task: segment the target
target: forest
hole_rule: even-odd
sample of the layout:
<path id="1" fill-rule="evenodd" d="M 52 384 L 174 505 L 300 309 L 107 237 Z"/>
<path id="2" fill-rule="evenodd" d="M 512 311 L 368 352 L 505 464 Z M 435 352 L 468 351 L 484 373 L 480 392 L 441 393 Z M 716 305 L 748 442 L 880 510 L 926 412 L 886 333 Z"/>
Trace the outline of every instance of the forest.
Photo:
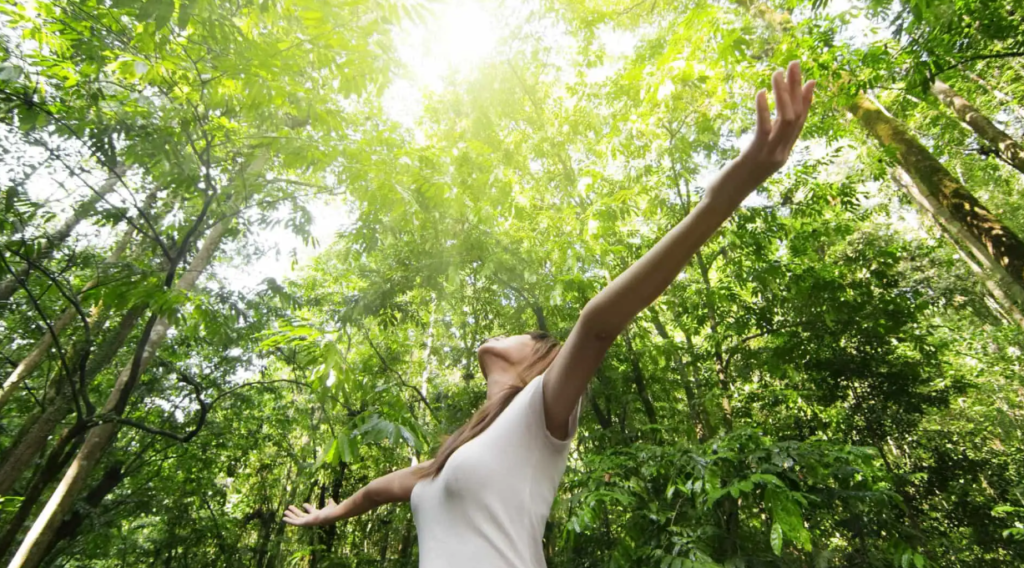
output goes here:
<path id="1" fill-rule="evenodd" d="M 1024 565 L 1024 5 L 1008 0 L 6 0 L 0 6 L 0 558 L 9 568 L 66 567 L 254 568 L 415 567 L 419 557 L 410 506 L 396 503 L 324 528 L 296 528 L 281 522 L 288 504 L 338 502 L 378 476 L 427 460 L 485 399 L 475 348 L 489 336 L 543 330 L 564 341 L 585 303 L 695 207 L 716 171 L 749 143 L 754 93 L 791 60 L 819 85 L 803 134 L 786 168 L 758 189 L 613 345 L 583 400 L 580 424 L 543 538 L 548 567 L 988 567 Z"/>

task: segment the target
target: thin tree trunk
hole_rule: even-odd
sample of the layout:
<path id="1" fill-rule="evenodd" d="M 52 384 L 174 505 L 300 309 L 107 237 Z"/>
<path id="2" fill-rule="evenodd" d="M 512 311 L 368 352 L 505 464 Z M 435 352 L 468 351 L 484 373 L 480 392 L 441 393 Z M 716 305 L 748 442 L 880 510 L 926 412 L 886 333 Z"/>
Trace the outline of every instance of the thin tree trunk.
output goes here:
<path id="1" fill-rule="evenodd" d="M 381 544 L 379 555 L 379 565 L 382 566 L 386 563 L 390 541 L 392 521 L 386 517 L 382 522 L 384 526 L 382 545 Z"/>
<path id="2" fill-rule="evenodd" d="M 55 249 L 65 242 L 79 223 L 91 215 L 97 203 L 113 190 L 125 172 L 124 165 L 118 165 L 115 169 L 116 175 L 110 177 L 94 192 L 86 199 L 82 201 L 57 229 L 43 237 L 43 241 L 32 258 L 33 262 L 39 262 L 51 255 Z M 15 277 L 9 277 L 0 282 L 0 312 L 3 312 L 3 304 L 7 302 L 19 288 L 18 282 Z M 31 269 L 27 263 L 26 265 L 17 270 L 17 277 L 23 279 L 27 276 Z M 6 247 L 13 247 L 13 243 L 7 243 Z"/>
<path id="3" fill-rule="evenodd" d="M 80 432 L 66 431 L 50 453 L 45 463 L 28 488 L 15 514 L 0 537 L 0 559 L 5 558 L 21 530 L 47 486 L 55 479 L 74 456 L 82 441 Z"/>
<path id="4" fill-rule="evenodd" d="M 46 442 L 57 426 L 70 410 L 70 406 L 65 398 L 60 397 L 36 418 L 33 424 L 7 455 L 0 469 L 0 495 L 10 495 L 15 485 L 45 448 Z"/>
<path id="5" fill-rule="evenodd" d="M 74 380 L 65 377 L 55 381 L 47 398 L 50 402 L 46 409 L 35 418 L 29 418 L 33 423 L 26 433 L 13 444 L 10 450 L 5 453 L 4 460 L 0 467 L 0 495 L 8 494 L 20 478 L 45 448 L 45 443 L 57 426 L 72 410 L 71 394 L 65 387 L 65 380 Z M 90 359 L 86 375 L 86 384 L 91 383 L 92 379 L 112 361 L 126 341 L 145 309 L 145 305 L 140 304 L 133 307 L 123 314 L 116 332 L 107 336 Z"/>
<path id="6" fill-rule="evenodd" d="M 968 73 L 972 80 L 973 80 L 984 88 L 997 99 L 1006 104 L 1017 116 L 1019 120 L 1024 121 L 1024 109 L 1013 100 L 1013 98 L 1007 95 L 996 88 L 990 85 L 978 75 L 973 73 Z"/>
<path id="7" fill-rule="evenodd" d="M 29 532 L 8 568 L 37 568 L 43 560 L 43 556 L 60 523 L 71 508 L 78 494 L 95 466 L 117 434 L 118 426 L 117 422 L 108 422 L 90 429 L 81 449 Z M 166 318 L 157 317 L 146 324 L 150 330 L 149 337 L 138 360 L 138 367 L 133 371 L 135 360 L 122 370 L 100 414 L 105 415 L 123 413 L 125 402 L 143 372 L 166 337 L 171 324 Z M 226 218 L 212 227 L 206 237 L 202 246 L 176 285 L 177 289 L 185 291 L 190 290 L 211 261 L 223 237 L 231 223 L 231 218 Z"/>
<path id="8" fill-rule="evenodd" d="M 893 181 L 915 201 L 919 207 L 931 215 L 943 234 L 960 250 L 958 242 L 963 242 L 980 264 L 976 264 L 964 255 L 967 263 L 982 281 L 1005 316 L 1024 329 L 1024 315 L 1018 305 L 1024 305 L 1024 290 L 1014 284 L 996 260 L 982 244 L 959 224 L 935 197 L 917 185 L 904 170 L 897 168 L 890 174 Z"/>
<path id="9" fill-rule="evenodd" d="M 257 538 L 254 568 L 269 568 L 268 555 L 270 545 L 274 519 L 274 511 L 261 511 L 258 520 L 260 526 Z"/>
<path id="10" fill-rule="evenodd" d="M 703 258 L 702 253 L 698 250 L 695 254 L 695 258 L 705 289 L 709 328 L 711 332 L 711 340 L 714 350 L 713 352 L 717 377 L 722 398 L 723 422 L 727 432 L 732 430 L 733 420 L 730 397 L 731 393 L 731 383 L 728 377 L 724 362 L 724 356 L 721 345 L 721 339 L 717 324 L 717 307 L 713 297 L 708 267 Z"/>
<path id="11" fill-rule="evenodd" d="M 658 425 L 656 411 L 646 386 L 646 382 L 636 354 L 632 344 L 631 337 L 628 331 L 623 334 L 631 365 L 632 373 L 632 379 L 650 425 Z"/>
<path id="12" fill-rule="evenodd" d="M 1024 148 L 997 126 L 986 116 L 949 86 L 937 78 L 931 87 L 931 92 L 944 104 L 948 107 L 982 139 L 996 149 L 1005 161 L 1020 172 L 1024 174 Z"/>
<path id="13" fill-rule="evenodd" d="M 48 330 L 37 342 L 30 353 L 22 360 L 4 383 L 0 395 L 0 411 L 13 396 L 20 382 L 26 379 L 41 364 L 54 341 L 54 337 Z M 128 229 L 109 256 L 104 260 L 104 264 L 111 264 L 117 262 L 126 250 L 134 233 L 133 229 Z M 59 335 L 77 316 L 77 312 L 74 307 L 70 307 L 52 324 L 53 332 Z M 80 294 L 92 289 L 99 284 L 99 277 L 96 277 L 85 285 L 80 292 Z M 98 310 L 93 310 L 91 325 L 99 315 Z"/>
<path id="14" fill-rule="evenodd" d="M 86 495 L 83 501 L 86 507 L 85 511 L 78 509 L 74 511 L 63 520 L 59 527 L 55 537 L 49 546 L 45 556 L 49 556 L 57 545 L 64 541 L 75 537 L 88 516 L 88 511 L 93 511 L 99 507 L 103 501 L 126 477 L 122 463 L 117 462 L 107 468 L 93 487 Z"/>
<path id="15" fill-rule="evenodd" d="M 53 336 L 48 329 L 37 342 L 33 348 L 18 364 L 0 388 L 0 412 L 13 397 L 21 383 L 44 361 L 45 357 L 53 343 Z M 77 316 L 77 312 L 73 307 L 69 307 L 55 320 L 51 324 L 54 333 L 59 335 Z"/>
<path id="16" fill-rule="evenodd" d="M 610 418 L 604 410 L 600 406 L 596 398 L 591 391 L 587 396 L 589 402 L 600 427 L 604 430 L 609 430 L 612 426 Z"/>
<path id="17" fill-rule="evenodd" d="M 705 419 L 701 410 L 702 403 L 697 393 L 696 384 L 678 352 L 678 348 L 666 329 L 657 312 L 652 306 L 651 310 L 653 322 L 657 333 L 662 340 L 668 342 L 672 347 L 672 360 L 687 399 L 687 407 L 690 420 L 693 424 L 698 441 L 705 441 L 707 433 Z"/>
<path id="18" fill-rule="evenodd" d="M 413 530 L 414 526 L 411 517 L 406 522 L 404 526 L 400 543 L 399 556 L 407 567 L 411 567 L 411 555 L 414 535 Z"/>
<path id="19" fill-rule="evenodd" d="M 860 94 L 848 109 L 872 135 L 877 140 L 884 146 L 894 148 L 900 165 L 906 170 L 918 188 L 922 188 L 949 212 L 949 220 L 984 246 L 1002 269 L 1008 282 L 1012 282 L 1016 289 L 1013 296 L 1024 293 L 1024 243 L 1016 234 L 989 211 L 917 140 L 896 120 L 886 114 L 864 94 Z"/>

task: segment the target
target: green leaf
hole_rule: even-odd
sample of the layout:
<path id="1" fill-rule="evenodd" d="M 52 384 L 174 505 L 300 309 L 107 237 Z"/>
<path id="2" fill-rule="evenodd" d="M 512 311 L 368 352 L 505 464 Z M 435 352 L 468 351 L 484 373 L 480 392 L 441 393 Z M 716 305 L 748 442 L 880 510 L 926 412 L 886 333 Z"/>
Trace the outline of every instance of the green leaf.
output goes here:
<path id="1" fill-rule="evenodd" d="M 173 16 L 175 7 L 175 0 L 162 0 L 156 8 L 154 15 L 154 21 L 156 26 L 156 30 L 159 31 L 166 27 Z"/>
<path id="2" fill-rule="evenodd" d="M 8 63 L 0 64 L 0 81 L 13 82 L 18 80 L 21 76 L 23 71 L 20 66 Z"/>
<path id="3" fill-rule="evenodd" d="M 339 442 L 336 438 L 332 443 L 328 451 L 324 460 L 325 461 L 332 466 L 337 466 L 339 459 Z"/>
<path id="4" fill-rule="evenodd" d="M 194 5 L 197 0 L 181 0 L 178 9 L 177 27 L 182 30 L 187 28 L 192 17 L 192 13 L 194 9 Z"/>
<path id="5" fill-rule="evenodd" d="M 775 554 L 781 556 L 781 552 L 783 543 L 783 531 L 781 525 L 775 521 L 772 525 L 770 536 L 771 547 Z"/>

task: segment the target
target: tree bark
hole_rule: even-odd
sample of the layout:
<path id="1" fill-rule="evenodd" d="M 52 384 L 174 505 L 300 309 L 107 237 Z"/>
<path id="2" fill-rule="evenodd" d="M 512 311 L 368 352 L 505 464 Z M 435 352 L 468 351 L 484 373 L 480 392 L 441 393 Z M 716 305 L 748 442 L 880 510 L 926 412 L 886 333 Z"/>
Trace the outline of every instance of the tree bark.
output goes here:
<path id="1" fill-rule="evenodd" d="M 713 295 L 712 287 L 710 283 L 709 268 L 705 262 L 702 253 L 698 250 L 694 256 L 705 288 L 708 319 L 708 323 L 711 333 L 710 340 L 713 346 L 715 367 L 722 399 L 723 423 L 726 431 L 731 431 L 733 426 L 733 420 L 730 396 L 731 396 L 731 385 L 724 362 L 724 355 L 722 349 L 722 342 L 717 323 L 717 307 Z"/>
<path id="2" fill-rule="evenodd" d="M 937 78 L 931 87 L 931 91 L 939 100 L 953 111 L 961 121 L 965 123 L 974 131 L 976 135 L 996 149 L 1005 161 L 1020 172 L 1024 174 L 1024 148 L 997 126 L 986 116 L 949 86 Z"/>
<path id="3" fill-rule="evenodd" d="M 92 470 L 118 432 L 118 422 L 108 422 L 90 429 L 81 449 L 30 530 L 8 568 L 38 568 L 59 525 L 68 513 Z M 150 332 L 134 370 L 135 360 L 122 370 L 100 414 L 120 416 L 124 411 L 125 402 L 144 370 L 166 338 L 171 324 L 166 318 L 159 317 L 147 323 Z M 211 261 L 231 222 L 230 216 L 214 225 L 208 233 L 200 249 L 176 284 L 177 289 L 185 291 L 190 290 Z"/>
<path id="4" fill-rule="evenodd" d="M 414 527 L 412 519 L 410 517 L 406 522 L 403 529 L 398 557 L 404 562 L 406 566 L 411 566 L 411 555 L 414 532 L 413 534 Z"/>
<path id="5" fill-rule="evenodd" d="M 669 342 L 672 347 L 672 360 L 687 399 L 687 406 L 689 418 L 693 424 L 698 441 L 704 441 L 707 436 L 707 429 L 705 425 L 705 419 L 701 410 L 702 402 L 697 394 L 696 383 L 678 352 L 678 348 L 668 332 L 657 313 L 652 306 L 651 311 L 656 332 L 663 341 Z"/>
<path id="6" fill-rule="evenodd" d="M 918 188 L 922 188 L 930 195 L 949 213 L 949 220 L 980 243 L 991 255 L 1005 272 L 1008 280 L 1018 289 L 1014 294 L 1024 293 L 1024 242 L 988 210 L 915 138 L 895 119 L 886 114 L 864 94 L 859 94 L 848 110 L 877 141 L 886 147 L 892 147 L 896 152 L 898 162 L 908 173 Z"/>
<path id="7" fill-rule="evenodd" d="M 589 392 L 587 396 L 588 400 L 600 427 L 604 430 L 608 430 L 613 426 L 609 417 L 600 406 L 595 396 L 592 392 Z"/>
<path id="8" fill-rule="evenodd" d="M 632 379 L 650 425 L 657 425 L 658 421 L 656 411 L 646 386 L 646 382 L 631 340 L 629 332 L 623 334 L 628 353 L 632 371 Z"/>
<path id="9" fill-rule="evenodd" d="M 126 171 L 123 165 L 118 165 L 115 169 L 116 174 L 110 177 L 93 193 L 76 207 L 70 216 L 65 219 L 58 228 L 44 237 L 43 243 L 32 258 L 33 262 L 39 262 L 51 255 L 55 249 L 65 242 L 79 223 L 91 215 L 95 206 L 108 194 L 112 191 Z M 7 302 L 19 288 L 16 277 L 9 277 L 0 282 L 0 314 L 3 310 L 3 304 Z M 17 277 L 23 279 L 29 274 L 31 267 L 26 265 L 17 270 Z M 13 243 L 7 243 L 6 247 L 11 247 Z"/>
<path id="10" fill-rule="evenodd" d="M 37 342 L 30 353 L 22 360 L 4 383 L 0 392 L 0 411 L 6 405 L 13 396 L 19 384 L 34 372 L 42 362 L 54 341 L 54 337 L 48 330 Z M 109 256 L 104 260 L 104 264 L 111 264 L 117 262 L 127 248 L 134 233 L 133 229 L 128 229 Z M 54 333 L 59 335 L 78 315 L 74 307 L 68 307 L 65 311 L 52 325 Z M 92 289 L 99 284 L 98 276 L 86 284 L 81 290 L 80 294 Z M 98 310 L 94 310 L 91 325 L 98 316 Z"/>
<path id="11" fill-rule="evenodd" d="M 33 424 L 7 455 L 0 469 L 0 495 L 10 495 L 15 485 L 45 448 L 46 442 L 57 426 L 70 410 L 70 406 L 65 398 L 61 397 L 52 404 L 35 419 Z"/>
<path id="12" fill-rule="evenodd" d="M 993 96 L 1002 102 L 1014 112 L 1020 120 L 1024 120 L 1024 109 L 1014 101 L 1014 99 L 1002 92 L 997 88 L 991 85 L 975 73 L 968 73 L 972 80 L 980 85 Z"/>
<path id="13" fill-rule="evenodd" d="M 69 430 L 65 432 L 52 450 L 43 466 L 27 489 L 17 510 L 0 537 L 0 559 L 5 558 L 8 552 L 47 486 L 55 479 L 74 456 L 81 442 L 80 432 L 73 432 Z"/>
<path id="14" fill-rule="evenodd" d="M 896 169 L 890 174 L 893 181 L 914 200 L 916 204 L 933 218 L 942 233 L 960 250 L 959 242 L 963 242 L 971 253 L 980 264 L 976 264 L 964 255 L 967 263 L 982 281 L 1006 317 L 1024 329 L 1024 315 L 1018 306 L 1024 305 L 1024 289 L 1016 285 L 980 241 L 962 227 L 936 198 L 927 192 L 927 188 L 918 187 L 903 169 Z"/>
<path id="15" fill-rule="evenodd" d="M 126 477 L 122 463 L 117 462 L 107 468 L 93 487 L 86 495 L 83 501 L 89 511 L 97 509 L 103 501 Z M 80 510 L 75 510 L 62 522 L 44 557 L 49 556 L 57 545 L 64 541 L 75 537 L 88 516 L 87 512 Z"/>
<path id="16" fill-rule="evenodd" d="M 57 426 L 72 410 L 71 394 L 66 389 L 62 389 L 65 380 L 72 380 L 65 377 L 61 380 L 56 380 L 48 397 L 50 404 L 37 417 L 29 419 L 31 426 L 12 446 L 5 454 L 3 462 L 0 466 L 0 495 L 8 494 L 33 461 L 43 452 L 47 440 Z M 116 332 L 107 337 L 90 359 L 86 375 L 86 384 L 90 383 L 94 377 L 112 361 L 126 341 L 145 309 L 145 305 L 136 305 L 123 314 Z"/>

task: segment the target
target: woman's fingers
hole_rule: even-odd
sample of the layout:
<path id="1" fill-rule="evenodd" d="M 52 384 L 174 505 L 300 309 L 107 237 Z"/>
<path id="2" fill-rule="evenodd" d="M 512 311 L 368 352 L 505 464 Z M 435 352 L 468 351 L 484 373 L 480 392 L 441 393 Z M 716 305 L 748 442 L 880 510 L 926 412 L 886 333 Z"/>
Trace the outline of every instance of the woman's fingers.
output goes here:
<path id="1" fill-rule="evenodd" d="M 756 127 L 754 141 L 745 152 L 775 171 L 785 163 L 803 128 L 813 97 L 816 81 L 802 82 L 802 72 L 798 61 L 792 61 L 786 69 L 774 72 L 771 79 L 776 105 L 776 119 L 772 121 L 767 99 L 767 92 L 760 91 L 755 95 Z"/>
<path id="2" fill-rule="evenodd" d="M 777 121 L 774 130 L 778 131 L 782 129 L 788 124 L 792 122 L 795 118 L 783 72 L 781 70 L 774 73 L 772 79 L 772 86 L 775 97 Z"/>
<path id="3" fill-rule="evenodd" d="M 794 120 L 799 121 L 800 117 L 806 110 L 802 95 L 802 85 L 803 87 L 802 75 L 799 61 L 794 61 L 789 64 L 787 71 L 787 81 L 788 93 L 794 114 Z"/>
<path id="4" fill-rule="evenodd" d="M 784 142 L 787 151 L 791 149 L 799 138 L 808 115 L 810 104 L 813 98 L 813 91 L 817 81 L 809 81 L 801 87 L 799 96 L 800 106 L 800 111 L 791 132 Z"/>
<path id="5" fill-rule="evenodd" d="M 804 113 L 805 117 L 808 112 L 814 97 L 814 91 L 816 87 L 816 80 L 810 80 L 802 87 L 802 93 L 804 104 Z"/>
<path id="6" fill-rule="evenodd" d="M 288 506 L 283 516 L 283 522 L 295 526 L 309 526 L 315 523 L 312 514 L 316 512 L 316 508 L 306 502 L 302 507 L 306 510 L 304 511 L 293 505 Z"/>
<path id="7" fill-rule="evenodd" d="M 755 143 L 762 142 L 766 142 L 772 133 L 772 124 L 770 112 L 768 104 L 766 90 L 762 89 L 755 95 L 756 122 Z"/>

